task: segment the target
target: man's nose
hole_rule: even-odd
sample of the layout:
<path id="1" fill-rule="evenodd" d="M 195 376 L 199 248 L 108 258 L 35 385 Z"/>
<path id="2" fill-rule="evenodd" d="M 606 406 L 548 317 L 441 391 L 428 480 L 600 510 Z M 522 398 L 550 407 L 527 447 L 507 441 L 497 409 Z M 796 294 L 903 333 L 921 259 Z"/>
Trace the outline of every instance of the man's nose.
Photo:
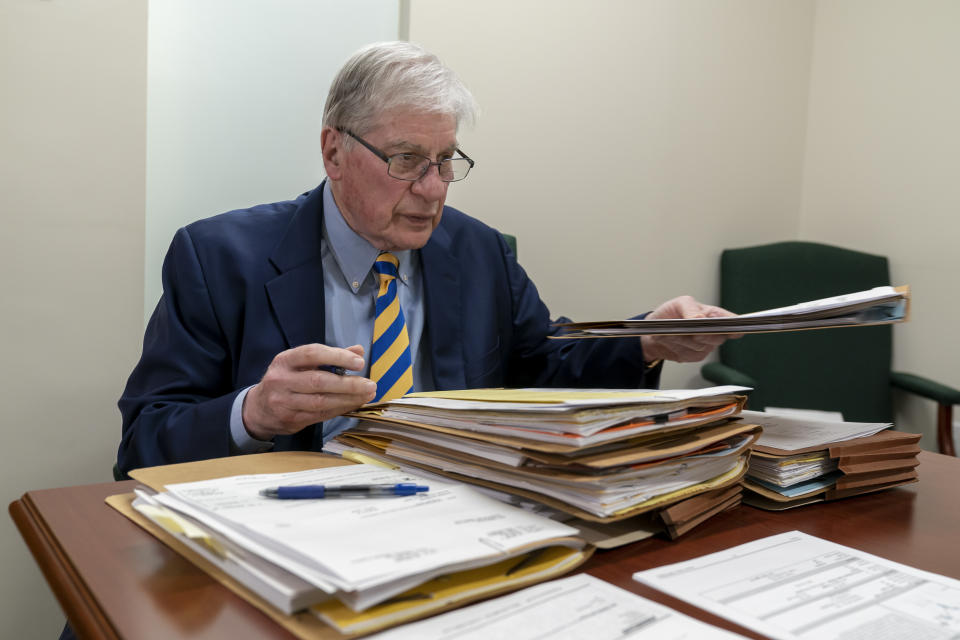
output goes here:
<path id="1" fill-rule="evenodd" d="M 413 183 L 412 190 L 419 195 L 429 200 L 437 200 L 443 197 L 449 183 L 442 181 L 440 177 L 438 165 L 432 165 L 428 169 L 425 175 Z"/>

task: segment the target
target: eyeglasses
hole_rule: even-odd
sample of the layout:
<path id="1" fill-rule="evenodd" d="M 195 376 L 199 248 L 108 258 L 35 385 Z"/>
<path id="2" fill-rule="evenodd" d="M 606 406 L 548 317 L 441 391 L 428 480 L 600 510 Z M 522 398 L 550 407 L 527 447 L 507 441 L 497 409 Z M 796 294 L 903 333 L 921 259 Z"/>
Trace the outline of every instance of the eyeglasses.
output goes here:
<path id="1" fill-rule="evenodd" d="M 462 157 L 448 158 L 435 162 L 424 156 L 412 153 L 400 153 L 389 156 L 346 128 L 337 130 L 350 136 L 373 153 L 387 164 L 387 172 L 391 177 L 401 180 L 414 182 L 420 180 L 432 166 L 437 166 L 440 179 L 444 182 L 453 182 L 463 180 L 476 163 L 459 149 L 455 151 Z"/>

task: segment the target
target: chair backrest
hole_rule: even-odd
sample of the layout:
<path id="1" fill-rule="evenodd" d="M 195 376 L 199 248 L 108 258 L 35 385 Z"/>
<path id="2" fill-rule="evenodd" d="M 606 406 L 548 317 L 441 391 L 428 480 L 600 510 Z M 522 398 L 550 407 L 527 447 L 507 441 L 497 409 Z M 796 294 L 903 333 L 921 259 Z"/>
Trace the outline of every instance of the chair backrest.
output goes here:
<path id="1" fill-rule="evenodd" d="M 729 341 L 720 348 L 720 361 L 752 377 L 759 383 L 749 402 L 750 408 L 761 409 L 767 406 L 778 406 L 842 411 L 847 421 L 890 421 L 892 417 L 890 374 L 892 351 L 892 334 L 890 325 L 747 335 L 739 340 Z M 782 242 L 767 245 L 724 251 L 721 258 L 721 305 L 734 312 L 743 313 L 858 291 L 889 284 L 888 262 L 885 257 L 809 242 Z"/>
<path id="2" fill-rule="evenodd" d="M 516 257 L 517 255 L 517 240 L 516 236 L 510 234 L 500 233 Z"/>

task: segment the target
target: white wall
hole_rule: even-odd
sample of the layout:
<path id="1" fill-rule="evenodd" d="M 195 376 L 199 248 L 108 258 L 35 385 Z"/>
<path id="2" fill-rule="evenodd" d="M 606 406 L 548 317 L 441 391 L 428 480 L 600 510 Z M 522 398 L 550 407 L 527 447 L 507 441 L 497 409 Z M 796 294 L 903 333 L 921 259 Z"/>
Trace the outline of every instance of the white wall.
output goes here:
<path id="1" fill-rule="evenodd" d="M 910 322 L 894 327 L 894 364 L 897 369 L 929 376 L 960 389 L 960 344 L 955 335 L 960 309 L 957 282 L 960 271 L 960 68 L 960 4 L 954 0 L 833 0 L 817 4 L 800 238 L 828 242 L 888 256 L 894 283 L 911 285 L 913 296 Z M 897 422 L 910 430 L 927 432 L 922 445 L 934 450 L 935 404 L 901 395 Z"/>
<path id="2" fill-rule="evenodd" d="M 319 140 L 323 105 L 331 80 L 347 57 L 365 43 L 398 38 L 399 4 L 382 0 L 287 0 L 267 3 L 261 0 L 164 0 L 150 2 L 148 61 L 146 234 L 144 315 L 148 318 L 161 294 L 160 271 L 164 255 L 177 228 L 197 219 L 253 204 L 290 199 L 317 185 L 323 177 Z"/>
<path id="3" fill-rule="evenodd" d="M 0 288 L 3 306 L 0 315 L 0 441 L 0 488 L 4 506 L 28 490 L 109 481 L 119 435 L 119 421 L 115 401 L 137 355 L 142 327 L 146 77 L 146 4 L 121 0 L 87 0 L 83 2 L 11 0 L 0 4 L 0 197 Z M 0 638 L 53 639 L 58 635 L 65 619 L 9 516 L 0 518 Z"/>
<path id="4" fill-rule="evenodd" d="M 519 256 L 553 312 L 583 320 L 631 316 L 682 293 L 715 303 L 718 295 L 717 265 L 722 248 L 796 237 L 800 195 L 813 11 L 813 2 L 756 0 L 612 1 L 417 0 L 410 5 L 410 39 L 433 50 L 457 71 L 475 94 L 483 111 L 476 130 L 460 134 L 464 150 L 478 162 L 468 181 L 452 186 L 448 202 L 519 238 Z M 669 365 L 663 383 L 672 386 L 699 386 L 698 365 Z"/>

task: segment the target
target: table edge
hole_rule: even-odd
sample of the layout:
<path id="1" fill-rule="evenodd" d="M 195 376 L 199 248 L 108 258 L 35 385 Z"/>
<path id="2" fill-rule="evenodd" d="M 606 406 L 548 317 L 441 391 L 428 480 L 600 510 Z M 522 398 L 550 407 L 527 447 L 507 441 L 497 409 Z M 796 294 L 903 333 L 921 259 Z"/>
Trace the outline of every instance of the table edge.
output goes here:
<path id="1" fill-rule="evenodd" d="M 65 554 L 34 505 L 29 494 L 25 495 L 9 504 L 9 513 L 43 575 L 65 614 L 70 625 L 79 637 L 90 638 L 119 639 L 119 635 L 109 621 L 100 605 Z"/>

